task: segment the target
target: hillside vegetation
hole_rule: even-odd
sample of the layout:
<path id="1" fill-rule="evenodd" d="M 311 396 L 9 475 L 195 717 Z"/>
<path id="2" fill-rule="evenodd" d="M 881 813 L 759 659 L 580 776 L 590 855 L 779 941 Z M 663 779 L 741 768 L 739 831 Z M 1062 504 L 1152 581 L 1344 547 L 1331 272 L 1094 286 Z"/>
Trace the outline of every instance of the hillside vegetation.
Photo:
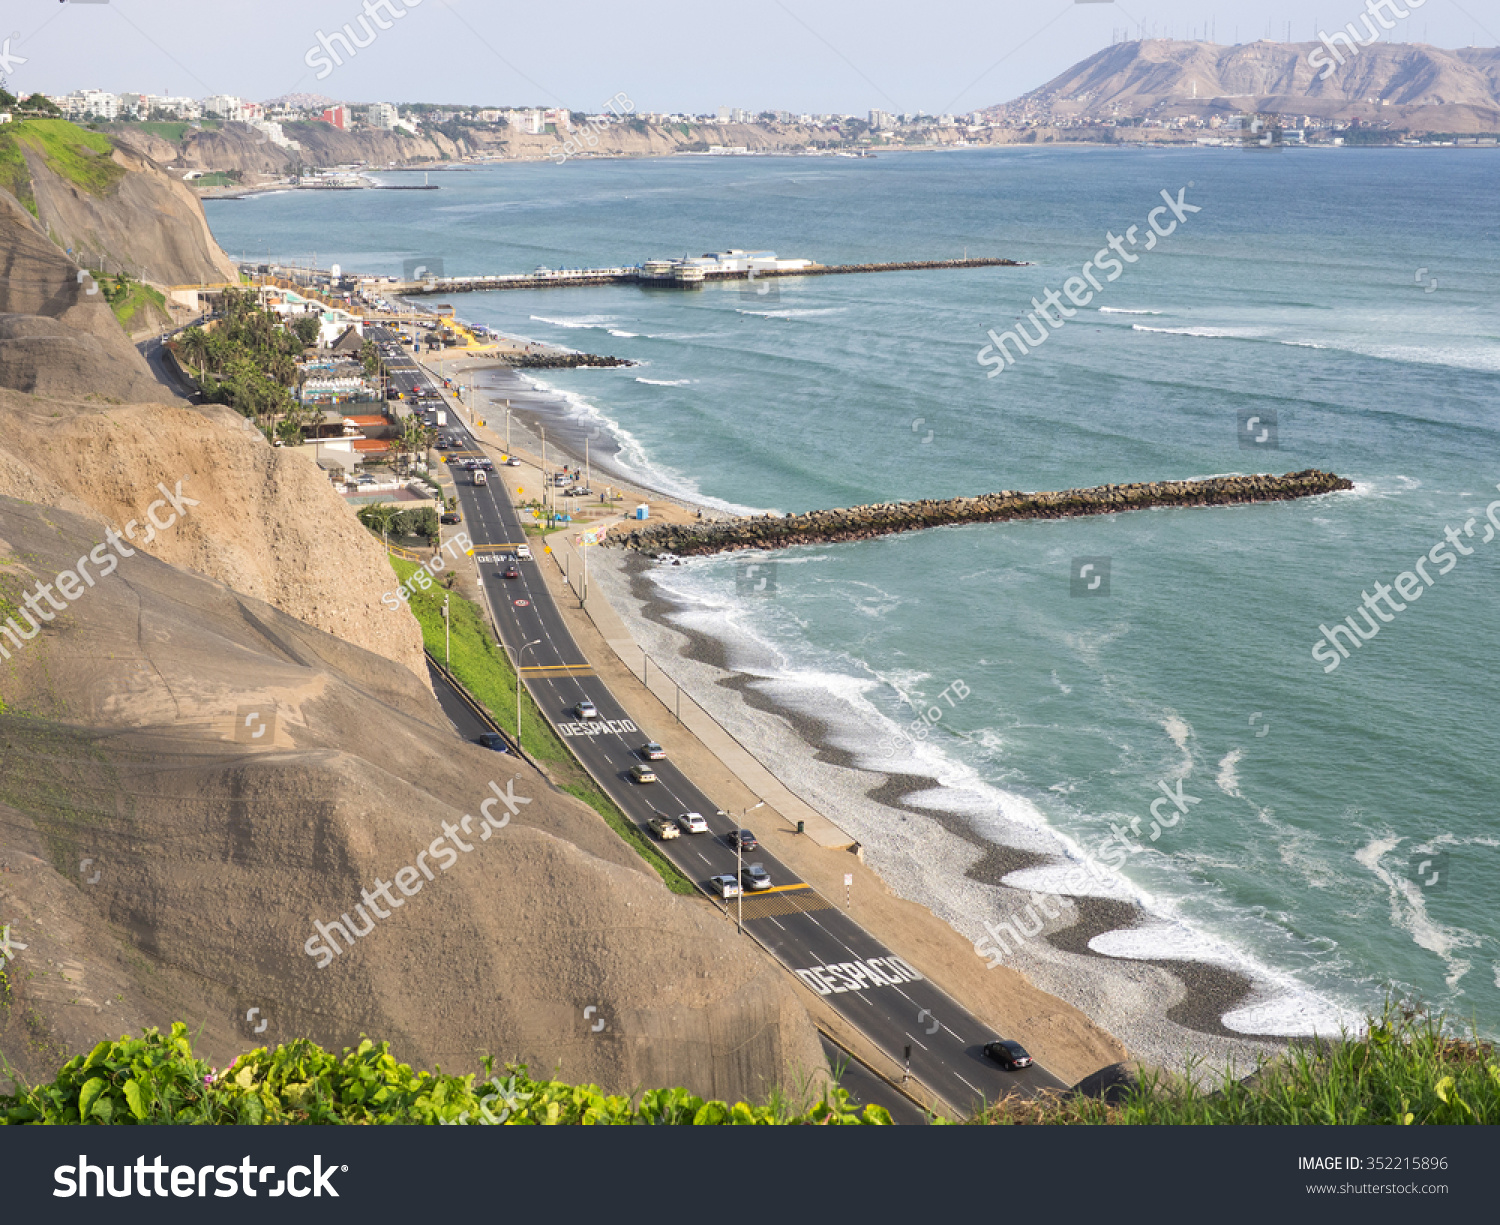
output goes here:
<path id="1" fill-rule="evenodd" d="M 142 1038 L 99 1043 L 88 1055 L 69 1060 L 54 1082 L 11 1097 L 0 1097 L 0 1124 L 268 1124 L 631 1125 L 891 1124 L 889 1113 L 877 1105 L 855 1110 L 843 1089 L 831 1085 L 813 1102 L 808 1091 L 795 1100 L 773 1091 L 765 1105 L 706 1100 L 680 1088 L 651 1090 L 635 1095 L 607 1095 L 596 1086 L 533 1079 L 522 1066 L 507 1066 L 503 1079 L 486 1060 L 487 1080 L 476 1086 L 474 1077 L 416 1072 L 367 1039 L 339 1057 L 306 1040 L 247 1052 L 221 1073 L 194 1055 L 185 1025 L 177 1023 L 168 1036 L 149 1028 Z"/>
<path id="2" fill-rule="evenodd" d="M 39 151 L 52 171 L 69 183 L 95 196 L 102 197 L 108 194 L 128 172 L 112 158 L 113 146 L 103 135 L 87 131 L 64 119 L 33 119 L 0 126 L 0 185 L 17 197 L 36 216 L 37 208 L 21 147 L 25 146 Z"/>

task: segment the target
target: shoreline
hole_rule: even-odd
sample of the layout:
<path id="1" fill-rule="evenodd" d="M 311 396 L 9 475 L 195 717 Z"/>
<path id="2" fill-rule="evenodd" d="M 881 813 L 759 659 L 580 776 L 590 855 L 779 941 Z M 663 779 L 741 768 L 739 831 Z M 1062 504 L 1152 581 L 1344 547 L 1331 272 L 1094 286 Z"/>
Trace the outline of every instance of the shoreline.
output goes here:
<path id="1" fill-rule="evenodd" d="M 1003 884 L 1005 875 L 1034 865 L 1067 862 L 1055 854 L 990 842 L 962 815 L 910 803 L 908 797 L 943 786 L 932 774 L 880 772 L 858 764 L 853 754 L 833 743 L 830 724 L 757 691 L 755 676 L 733 670 L 726 642 L 671 620 L 680 609 L 648 577 L 654 563 L 629 550 L 607 550 L 591 562 L 591 593 L 600 593 L 636 643 L 698 705 L 762 761 L 784 765 L 798 754 L 856 784 L 864 806 L 916 829 L 956 878 L 941 883 L 965 896 L 961 916 L 924 883 L 926 854 L 901 848 L 896 838 L 853 827 L 839 805 L 773 773 L 857 841 L 859 855 L 891 894 L 923 909 L 944 928 L 950 953 L 971 963 L 968 970 L 988 975 L 986 961 L 973 948 L 973 937 L 984 937 L 977 918 L 1001 918 L 1025 906 L 1026 894 Z M 1114 958 L 1092 951 L 1087 943 L 1102 933 L 1141 926 L 1150 916 L 1134 902 L 1086 895 L 1072 898 L 1072 915 L 1046 925 L 1040 937 L 1000 966 L 1084 1018 L 1140 1061 L 1183 1069 L 1188 1050 L 1213 1065 L 1251 1066 L 1285 1047 L 1285 1036 L 1241 1034 L 1226 1027 L 1220 1018 L 1264 995 L 1263 987 L 1237 969 L 1205 961 Z M 585 437 L 592 467 L 629 498 L 650 502 L 657 523 L 688 524 L 699 518 L 730 517 L 725 510 L 642 479 L 618 459 L 623 448 L 607 430 L 587 430 L 571 399 L 561 392 L 533 390 L 523 379 L 525 373 L 478 355 L 453 353 L 429 364 L 449 377 L 469 375 L 480 390 L 476 413 L 503 440 L 505 421 L 494 409 L 509 390 L 516 447 L 537 454 L 538 434 L 546 429 L 549 461 L 582 464 Z M 774 724 L 797 744 L 775 752 L 761 733 Z"/>

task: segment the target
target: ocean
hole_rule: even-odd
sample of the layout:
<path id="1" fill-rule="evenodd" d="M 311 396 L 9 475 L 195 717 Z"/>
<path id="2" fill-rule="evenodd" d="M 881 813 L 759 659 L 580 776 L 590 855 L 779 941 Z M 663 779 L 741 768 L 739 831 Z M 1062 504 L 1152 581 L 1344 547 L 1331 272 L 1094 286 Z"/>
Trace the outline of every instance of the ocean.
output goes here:
<path id="1" fill-rule="evenodd" d="M 490 167 L 432 176 L 442 192 L 283 193 L 204 206 L 225 251 L 398 275 L 409 260 L 451 275 L 623 263 L 737 247 L 843 263 L 1001 255 L 1030 266 L 728 283 L 690 292 L 621 286 L 454 296 L 459 316 L 512 334 L 638 360 L 639 367 L 544 371 L 556 413 L 580 418 L 620 448 L 616 460 L 638 481 L 715 507 L 760 511 L 1319 467 L 1353 479 L 1355 491 L 1294 503 L 977 526 L 648 569 L 644 580 L 673 610 L 667 623 L 716 640 L 760 710 L 689 662 L 677 668 L 705 704 L 774 748 L 776 769 L 860 838 L 887 880 L 978 941 L 1035 889 L 1134 901 L 1142 918 L 1090 939 L 1098 966 L 1184 960 L 1236 971 L 1255 985 L 1220 1016 L 1228 1035 L 1295 1035 L 1353 1026 L 1390 996 L 1421 1001 L 1494 1037 L 1500 1029 L 1500 786 L 1485 727 L 1495 706 L 1500 506 L 1500 326 L 1493 287 L 1500 272 L 1500 160 L 1491 150 L 1018 149 L 862 158 L 688 158 Z M 1003 370 L 979 361 L 986 345 L 1032 312 L 1092 261 L 1097 293 Z M 1013 963 L 1097 1015 L 1101 995 L 1036 946 Z M 964 875 L 973 840 L 1048 856 L 982 887 Z M 888 774 L 930 780 L 895 809 L 868 794 Z M 788 732 L 810 718 L 845 766 Z M 1107 280 L 1109 235 L 1134 258 Z"/>

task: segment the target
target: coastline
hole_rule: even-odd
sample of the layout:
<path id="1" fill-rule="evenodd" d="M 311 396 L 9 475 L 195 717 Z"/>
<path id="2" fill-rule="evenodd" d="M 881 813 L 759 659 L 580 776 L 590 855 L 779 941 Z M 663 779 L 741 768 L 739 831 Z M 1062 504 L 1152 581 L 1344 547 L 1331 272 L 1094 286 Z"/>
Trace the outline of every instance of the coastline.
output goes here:
<path id="1" fill-rule="evenodd" d="M 1251 978 L 1234 968 L 1201 961 L 1126 959 L 1105 956 L 1087 948 L 1096 935 L 1141 926 L 1150 916 L 1133 902 L 1089 896 L 1071 898 L 1071 908 L 992 972 L 973 944 L 985 938 L 984 922 L 1014 915 L 1026 906 L 1028 895 L 1002 883 L 1007 874 L 1042 864 L 1064 862 L 1043 839 L 1034 849 L 988 841 L 964 815 L 910 802 L 912 796 L 943 787 L 933 774 L 872 771 L 839 745 L 831 723 L 761 691 L 756 675 L 737 669 L 725 641 L 676 621 L 683 609 L 651 583 L 653 562 L 627 551 L 596 550 L 590 562 L 591 594 L 602 595 L 631 638 L 684 693 L 799 796 L 856 840 L 859 857 L 889 893 L 921 908 L 942 929 L 943 968 L 965 1002 L 997 992 L 1002 982 L 1016 979 L 1083 1018 L 1135 1060 L 1182 1070 L 1191 1057 L 1247 1069 L 1282 1050 L 1285 1038 L 1235 1033 L 1222 1023 L 1224 1014 L 1265 997 Z M 452 353 L 430 364 L 450 377 L 471 376 L 480 390 L 478 414 L 502 444 L 507 426 L 498 401 L 511 398 L 511 427 L 516 451 L 536 456 L 545 429 L 549 462 L 583 463 L 585 438 L 597 483 L 609 483 L 632 499 L 650 502 L 655 522 L 682 523 L 726 514 L 726 510 L 638 476 L 610 429 L 591 424 L 567 395 L 533 388 L 524 374 L 474 354 Z M 871 926 L 877 935 L 899 946 L 901 933 Z M 1046 1037 L 1035 1034 L 1029 1041 L 1046 1051 Z M 814 880 L 809 864 L 796 863 L 798 870 Z"/>

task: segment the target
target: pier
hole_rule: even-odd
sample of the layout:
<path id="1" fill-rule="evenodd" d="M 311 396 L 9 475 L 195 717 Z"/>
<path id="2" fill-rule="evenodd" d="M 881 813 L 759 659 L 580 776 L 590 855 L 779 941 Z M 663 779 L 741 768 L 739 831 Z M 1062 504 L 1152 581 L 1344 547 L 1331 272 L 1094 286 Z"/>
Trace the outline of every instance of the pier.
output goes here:
<path id="1" fill-rule="evenodd" d="M 693 289 L 709 282 L 921 270 L 938 270 L 1025 266 L 1022 261 L 998 258 L 967 258 L 839 265 L 822 265 L 805 261 L 776 261 L 780 263 L 797 263 L 798 267 L 705 267 L 705 261 L 649 261 L 643 265 L 581 269 L 540 269 L 532 273 L 460 277 L 442 277 L 399 283 L 388 291 L 403 296 L 441 295 L 470 292 L 618 284 L 637 284 L 651 287 Z"/>

